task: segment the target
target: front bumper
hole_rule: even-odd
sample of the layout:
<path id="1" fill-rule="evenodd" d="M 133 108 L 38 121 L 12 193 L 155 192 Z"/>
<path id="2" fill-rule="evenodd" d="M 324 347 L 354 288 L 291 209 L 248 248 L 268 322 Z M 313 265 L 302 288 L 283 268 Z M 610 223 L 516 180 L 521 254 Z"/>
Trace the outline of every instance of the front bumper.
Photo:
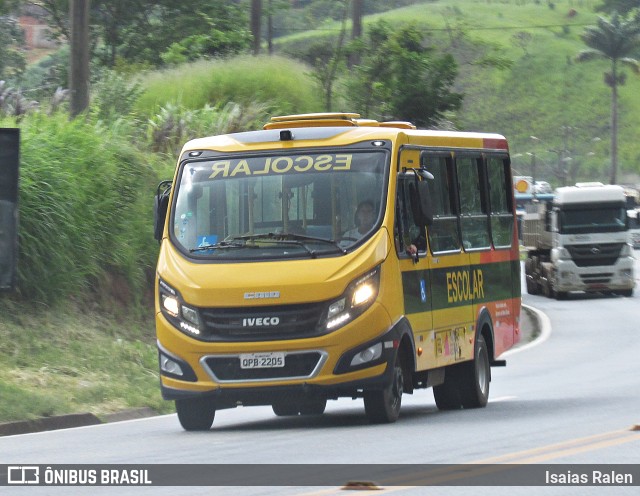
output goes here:
<path id="1" fill-rule="evenodd" d="M 629 290 L 633 289 L 635 285 L 634 274 L 634 259 L 630 257 L 625 257 L 619 259 L 615 265 L 607 266 L 599 266 L 579 267 L 571 260 L 562 260 L 558 261 L 555 269 L 555 289 L 560 292 L 577 291 L 593 292 L 604 291 Z"/>
<path id="2" fill-rule="evenodd" d="M 161 389 L 164 400 L 176 400 L 204 396 L 213 397 L 217 409 L 229 408 L 241 405 L 267 405 L 286 397 L 324 397 L 329 399 L 341 397 L 361 397 L 363 390 L 380 389 L 389 384 L 392 378 L 393 365 L 404 327 L 388 325 L 385 332 L 360 344 L 353 337 L 347 346 L 342 346 L 345 340 L 335 334 L 326 336 L 324 341 L 327 346 L 321 346 L 323 340 L 312 340 L 315 346 L 309 342 L 306 348 L 300 343 L 262 343 L 263 347 L 255 351 L 269 351 L 263 348 L 265 344 L 273 351 L 289 346 L 289 350 L 285 352 L 285 363 L 291 362 L 291 376 L 287 375 L 287 370 L 270 369 L 242 370 L 239 366 L 239 354 L 250 352 L 252 345 L 257 348 L 255 343 L 243 343 L 239 349 L 225 352 L 206 352 L 215 348 L 211 345 L 198 350 L 182 341 L 158 340 L 159 359 L 161 364 Z M 378 343 L 382 344 L 381 355 L 368 363 L 352 365 L 353 356 Z M 363 315 L 361 322 L 354 321 L 355 328 L 347 332 L 348 337 L 362 335 L 369 319 Z M 164 371 L 161 363 L 168 358 L 180 366 L 180 375 Z M 311 361 L 305 370 L 303 360 L 308 355 Z M 181 354 L 175 350 L 184 350 Z"/>

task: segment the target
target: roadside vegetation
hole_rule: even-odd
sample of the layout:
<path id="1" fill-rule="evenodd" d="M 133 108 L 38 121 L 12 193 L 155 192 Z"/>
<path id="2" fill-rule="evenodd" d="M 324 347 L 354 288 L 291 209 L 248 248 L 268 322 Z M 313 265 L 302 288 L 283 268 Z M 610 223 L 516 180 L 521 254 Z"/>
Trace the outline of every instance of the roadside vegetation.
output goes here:
<path id="1" fill-rule="evenodd" d="M 510 140 L 515 171 L 530 175 L 532 152 L 538 157 L 537 176 L 556 185 L 577 180 L 607 180 L 611 153 L 608 141 L 611 91 L 602 81 L 608 62 L 573 63 L 584 46 L 581 36 L 586 26 L 596 24 L 598 0 L 441 0 L 408 5 L 409 1 L 371 2 L 375 13 L 364 17 L 364 38 L 356 43 L 345 42 L 339 58 L 335 49 L 345 26 L 336 2 L 317 0 L 303 12 L 283 11 L 291 32 L 274 40 L 276 55 L 247 56 L 250 38 L 243 30 L 241 38 L 224 36 L 207 15 L 204 39 L 192 32 L 183 41 L 172 31 L 170 47 L 161 56 L 152 49 L 161 41 L 148 34 L 131 58 L 113 56 L 136 32 L 130 25 L 126 40 L 109 40 L 112 45 L 95 56 L 90 107 L 83 116 L 70 121 L 65 91 L 68 50 L 60 49 L 17 74 L 19 64 L 0 68 L 0 126 L 21 128 L 19 268 L 16 293 L 0 295 L 0 422 L 87 411 L 99 416 L 125 408 L 148 406 L 159 412 L 171 412 L 172 404 L 161 401 L 158 384 L 153 315 L 153 280 L 158 247 L 152 236 L 153 198 L 158 181 L 172 178 L 179 147 L 190 138 L 260 128 L 271 115 L 329 111 L 354 111 L 373 118 L 400 118 L 412 101 L 401 97 L 418 94 L 426 87 L 447 105 L 428 109 L 429 98 L 421 100 L 421 108 L 435 117 L 422 125 L 503 133 Z M 619 92 L 618 180 L 640 183 L 640 143 L 636 136 L 640 120 L 639 78 L 630 72 Z M 349 68 L 347 61 L 355 55 L 360 64 Z M 402 8 L 380 12 L 393 2 Z M 311 25 L 318 27 L 307 32 L 299 27 Z"/>

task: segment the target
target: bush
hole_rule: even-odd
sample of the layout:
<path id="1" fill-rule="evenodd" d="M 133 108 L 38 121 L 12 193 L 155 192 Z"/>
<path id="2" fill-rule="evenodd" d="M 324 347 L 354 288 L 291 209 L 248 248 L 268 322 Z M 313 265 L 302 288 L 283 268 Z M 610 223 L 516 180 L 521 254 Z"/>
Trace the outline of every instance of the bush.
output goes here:
<path id="1" fill-rule="evenodd" d="M 170 104 L 179 105 L 192 110 L 200 109 L 208 105 L 214 107 L 222 107 L 231 101 L 244 107 L 257 103 L 262 104 L 269 108 L 270 113 L 293 113 L 316 112 L 322 108 L 321 96 L 313 79 L 308 76 L 309 67 L 301 63 L 282 57 L 259 57 L 243 56 L 231 59 L 195 62 L 169 70 L 150 73 L 140 81 L 145 91 L 136 105 L 136 109 L 141 114 L 151 117 L 157 114 L 161 108 Z"/>

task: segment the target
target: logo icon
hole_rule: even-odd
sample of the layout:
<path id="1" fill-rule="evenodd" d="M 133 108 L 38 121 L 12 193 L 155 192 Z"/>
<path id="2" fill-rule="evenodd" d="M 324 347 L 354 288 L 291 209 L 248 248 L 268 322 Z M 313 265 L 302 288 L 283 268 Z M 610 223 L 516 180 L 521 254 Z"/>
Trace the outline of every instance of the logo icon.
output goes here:
<path id="1" fill-rule="evenodd" d="M 8 484 L 15 485 L 39 484 L 40 481 L 39 476 L 39 466 L 8 466 Z"/>

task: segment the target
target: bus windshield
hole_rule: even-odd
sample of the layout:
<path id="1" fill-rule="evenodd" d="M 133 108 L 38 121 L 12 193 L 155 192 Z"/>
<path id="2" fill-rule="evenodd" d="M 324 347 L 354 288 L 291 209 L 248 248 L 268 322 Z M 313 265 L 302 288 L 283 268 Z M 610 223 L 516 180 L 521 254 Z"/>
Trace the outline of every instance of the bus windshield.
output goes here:
<path id="1" fill-rule="evenodd" d="M 617 232 L 627 230 L 626 219 L 626 211 L 623 205 L 604 205 L 584 205 L 579 208 L 563 209 L 560 213 L 560 232 L 566 234 L 575 234 L 599 232 Z"/>
<path id="2" fill-rule="evenodd" d="M 184 162 L 181 166 L 171 219 L 171 238 L 182 251 L 195 258 L 244 260 L 341 255 L 371 235 L 381 220 L 381 207 L 384 203 L 388 153 L 383 150 L 373 152 L 333 151 L 322 153 L 237 156 Z"/>

